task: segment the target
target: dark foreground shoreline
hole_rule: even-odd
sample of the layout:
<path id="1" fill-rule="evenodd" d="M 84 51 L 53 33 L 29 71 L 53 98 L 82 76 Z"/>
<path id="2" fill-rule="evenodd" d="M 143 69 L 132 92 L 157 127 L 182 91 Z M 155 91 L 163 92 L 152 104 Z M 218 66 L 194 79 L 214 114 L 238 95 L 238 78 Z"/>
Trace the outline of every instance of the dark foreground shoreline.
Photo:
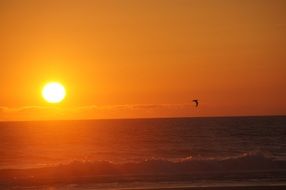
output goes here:
<path id="1" fill-rule="evenodd" d="M 83 187 L 79 186 L 72 187 L 62 186 L 47 186 L 43 187 L 39 186 L 29 187 L 24 187 L 24 188 L 19 186 L 13 187 L 7 187 L 0 186 L 0 189 L 23 190 L 21 189 L 38 190 L 88 190 L 100 190 L 104 189 L 108 190 L 112 189 L 113 190 L 284 190 L 286 189 L 286 185 L 264 185 L 266 186 L 254 185 L 247 186 L 241 185 L 243 186 L 217 186 L 197 187 L 188 186 L 176 187 L 153 187 L 155 188 L 149 187 L 145 187 L 139 188 L 141 187 L 131 188 L 123 188 L 118 187 L 118 188 L 114 187 L 110 188 L 106 187 L 107 188 L 102 188 L 86 186 Z"/>
<path id="2" fill-rule="evenodd" d="M 135 190 L 284 190 L 286 189 L 286 185 L 275 185 L 273 186 L 225 186 L 207 187 L 173 187 L 167 188 L 169 187 L 161 188 L 141 188 L 143 189 L 139 188 Z"/>

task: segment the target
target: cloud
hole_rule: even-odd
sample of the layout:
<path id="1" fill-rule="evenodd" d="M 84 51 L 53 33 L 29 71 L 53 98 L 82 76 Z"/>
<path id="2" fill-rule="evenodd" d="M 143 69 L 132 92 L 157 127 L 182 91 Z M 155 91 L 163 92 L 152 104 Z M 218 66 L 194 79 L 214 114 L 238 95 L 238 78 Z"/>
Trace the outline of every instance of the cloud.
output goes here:
<path id="1" fill-rule="evenodd" d="M 133 118 L 156 117 L 171 117 L 186 116 L 190 116 L 194 115 L 194 105 L 190 104 L 134 104 L 132 105 L 105 105 L 101 106 L 97 105 L 92 105 L 76 107 L 61 108 L 57 107 L 57 108 L 49 106 L 29 106 L 14 108 L 4 107 L 0 107 L 0 120 L 34 120 L 57 119 L 95 119 L 118 118 Z"/>

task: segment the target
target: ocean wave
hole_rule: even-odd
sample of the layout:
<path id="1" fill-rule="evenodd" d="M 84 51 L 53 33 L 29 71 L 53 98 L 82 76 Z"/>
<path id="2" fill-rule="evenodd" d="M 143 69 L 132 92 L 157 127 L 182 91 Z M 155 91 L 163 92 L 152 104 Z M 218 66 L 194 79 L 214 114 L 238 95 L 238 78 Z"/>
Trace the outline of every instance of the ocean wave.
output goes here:
<path id="1" fill-rule="evenodd" d="M 231 176 L 231 179 L 235 178 L 250 177 L 256 178 L 261 177 L 267 177 L 267 172 L 270 172 L 269 176 L 277 175 L 279 177 L 286 177 L 286 161 L 281 160 L 277 160 L 270 156 L 259 152 L 257 153 L 246 153 L 235 157 L 215 158 L 194 158 L 190 157 L 179 159 L 175 161 L 160 159 L 151 159 L 138 162 L 131 162 L 122 164 L 118 164 L 106 161 L 74 161 L 67 164 L 62 164 L 41 168 L 19 169 L 4 169 L 0 170 L 0 185 L 35 185 L 59 183 L 78 183 L 101 182 L 144 181 L 182 180 L 205 179 L 217 178 Z"/>

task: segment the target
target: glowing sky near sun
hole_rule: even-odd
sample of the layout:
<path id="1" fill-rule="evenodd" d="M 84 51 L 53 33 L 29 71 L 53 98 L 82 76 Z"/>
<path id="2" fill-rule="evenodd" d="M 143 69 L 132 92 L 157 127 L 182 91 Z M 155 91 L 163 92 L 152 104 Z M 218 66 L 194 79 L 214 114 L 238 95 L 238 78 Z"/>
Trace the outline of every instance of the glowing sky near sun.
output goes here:
<path id="1" fill-rule="evenodd" d="M 112 0 L 103 1 L 89 0 L 26 0 L 13 0 L 9 1 L 0 1 L 0 110 L 0 120 L 52 118 L 91 118 L 136 117 L 187 116 L 223 115 L 253 115 L 286 114 L 286 34 L 286 0 L 264 0 L 260 1 L 250 0 L 199 0 L 195 1 L 177 0 L 148 0 L 140 1 L 126 0 L 122 1 Z M 62 81 L 70 93 L 63 102 L 54 108 L 42 99 L 41 89 L 48 81 Z M 192 108 L 192 99 L 201 99 L 200 110 Z"/>

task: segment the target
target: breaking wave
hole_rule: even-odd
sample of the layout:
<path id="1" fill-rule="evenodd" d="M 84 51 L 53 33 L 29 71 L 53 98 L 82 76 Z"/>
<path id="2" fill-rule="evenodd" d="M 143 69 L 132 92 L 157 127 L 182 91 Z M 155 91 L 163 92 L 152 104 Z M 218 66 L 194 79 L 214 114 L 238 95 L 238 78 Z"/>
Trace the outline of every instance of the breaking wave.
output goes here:
<path id="1" fill-rule="evenodd" d="M 40 168 L 20 169 L 4 169 L 0 170 L 0 185 L 39 185 L 61 183 L 70 183 L 119 182 L 142 181 L 159 181 L 170 180 L 174 181 L 200 179 L 217 179 L 231 177 L 231 179 L 240 178 L 257 178 L 272 176 L 286 178 L 286 161 L 282 160 L 277 160 L 270 156 L 260 153 L 247 153 L 234 157 L 230 157 L 217 159 L 213 158 L 196 158 L 188 157 L 173 161 L 161 159 L 152 159 L 139 162 L 131 162 L 122 164 L 118 164 L 106 161 L 74 161 L 67 164 L 61 164 L 54 166 Z"/>

